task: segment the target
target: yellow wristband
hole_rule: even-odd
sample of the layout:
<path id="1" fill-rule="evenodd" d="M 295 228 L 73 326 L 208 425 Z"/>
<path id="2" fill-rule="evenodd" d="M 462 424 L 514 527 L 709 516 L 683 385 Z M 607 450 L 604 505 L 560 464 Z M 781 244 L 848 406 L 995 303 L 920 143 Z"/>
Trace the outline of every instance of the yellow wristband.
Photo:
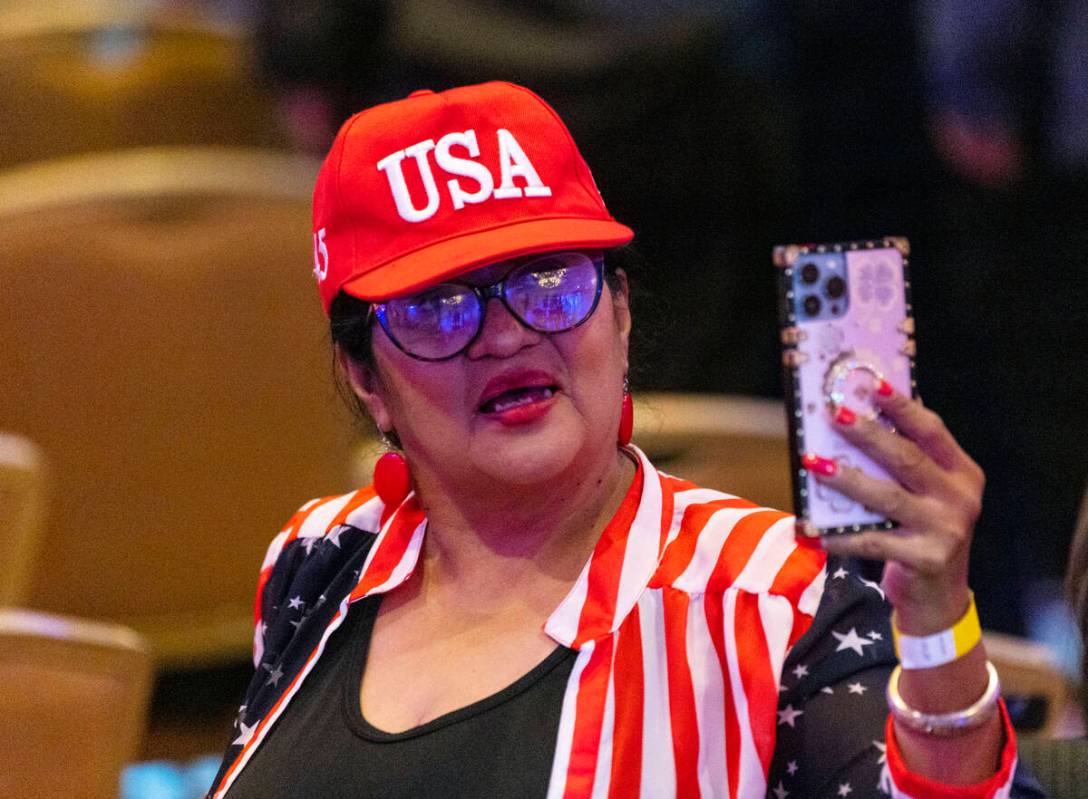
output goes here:
<path id="1" fill-rule="evenodd" d="M 981 628 L 973 593 L 971 593 L 969 606 L 965 614 L 950 628 L 928 636 L 914 636 L 901 633 L 896 623 L 894 611 L 892 617 L 892 629 L 896 652 L 903 669 L 924 669 L 937 667 L 951 662 L 961 657 L 977 645 L 981 639 Z"/>

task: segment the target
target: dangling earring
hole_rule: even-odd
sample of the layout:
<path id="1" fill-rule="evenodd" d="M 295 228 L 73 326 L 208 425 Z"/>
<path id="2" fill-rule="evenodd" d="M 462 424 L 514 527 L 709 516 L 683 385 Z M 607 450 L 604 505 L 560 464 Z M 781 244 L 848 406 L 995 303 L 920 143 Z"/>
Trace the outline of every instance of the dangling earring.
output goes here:
<path id="1" fill-rule="evenodd" d="M 378 458 L 374 468 L 373 483 L 375 491 L 386 506 L 391 507 L 399 506 L 407 496 L 411 487 L 411 482 L 409 468 L 403 456 L 397 450 L 391 449 Z M 392 447 L 383 431 L 382 438 L 387 447 Z"/>
<path id="2" fill-rule="evenodd" d="M 624 378 L 623 397 L 621 407 L 621 414 L 618 435 L 618 442 L 621 447 L 627 446 L 630 442 L 633 430 L 633 403 L 630 391 L 629 380 L 626 374 Z"/>

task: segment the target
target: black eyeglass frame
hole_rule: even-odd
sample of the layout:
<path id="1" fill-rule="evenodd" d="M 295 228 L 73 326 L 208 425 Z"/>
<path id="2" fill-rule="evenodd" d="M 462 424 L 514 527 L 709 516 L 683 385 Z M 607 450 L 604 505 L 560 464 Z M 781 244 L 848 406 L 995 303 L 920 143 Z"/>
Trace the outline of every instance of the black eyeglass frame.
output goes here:
<path id="1" fill-rule="evenodd" d="M 586 254 L 594 264 L 596 273 L 596 288 L 592 304 L 583 318 L 571 326 L 556 330 L 542 330 L 530 324 L 513 308 L 505 295 L 506 286 L 508 279 L 536 261 L 568 251 L 547 253 L 516 266 L 500 279 L 489 285 L 478 286 L 452 281 L 442 283 L 427 289 L 424 294 L 443 285 L 451 285 L 461 288 L 471 289 L 478 299 L 480 310 L 476 331 L 462 347 L 450 355 L 432 358 L 415 354 L 406 349 L 391 332 L 386 317 L 386 302 L 371 303 L 369 310 L 369 316 L 376 318 L 388 339 L 402 352 L 413 359 L 426 362 L 444 362 L 463 354 L 480 337 L 486 318 L 488 300 L 495 298 L 499 299 L 512 317 L 527 329 L 549 335 L 567 332 L 581 326 L 594 315 L 603 292 L 604 278 L 604 253 Z"/>

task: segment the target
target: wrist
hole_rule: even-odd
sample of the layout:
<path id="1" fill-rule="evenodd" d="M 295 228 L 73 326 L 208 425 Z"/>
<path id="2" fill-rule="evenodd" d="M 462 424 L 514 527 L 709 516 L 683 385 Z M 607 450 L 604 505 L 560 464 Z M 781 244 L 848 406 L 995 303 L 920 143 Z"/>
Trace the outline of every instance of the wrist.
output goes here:
<path id="1" fill-rule="evenodd" d="M 965 615 L 972 602 L 971 592 L 965 583 L 945 589 L 925 592 L 923 596 L 907 599 L 895 605 L 893 623 L 900 632 L 908 635 L 919 636 L 931 635 L 950 628 Z"/>

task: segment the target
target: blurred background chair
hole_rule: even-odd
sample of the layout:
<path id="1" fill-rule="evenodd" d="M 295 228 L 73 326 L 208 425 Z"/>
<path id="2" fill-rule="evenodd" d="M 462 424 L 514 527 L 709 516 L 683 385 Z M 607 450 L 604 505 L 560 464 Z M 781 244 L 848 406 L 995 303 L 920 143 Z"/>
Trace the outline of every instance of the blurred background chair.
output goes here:
<path id="1" fill-rule="evenodd" d="M 324 318 L 313 294 L 309 222 L 310 193 L 317 163 L 275 151 L 211 148 L 159 148 L 88 155 L 10 170 L 0 177 L 0 336 L 5 345 L 0 367 L 0 417 L 5 427 L 36 442 L 50 466 L 50 501 L 26 598 L 37 609 L 125 623 L 145 635 L 161 667 L 245 661 L 251 644 L 253 591 L 263 551 L 285 520 L 318 486 L 327 491 L 347 491 L 352 429 L 333 392 Z"/>
<path id="2" fill-rule="evenodd" d="M 150 3 L 95 0 L 51 3 L 0 3 L 0 113 L 4 132 L 0 140 L 0 167 L 86 152 L 138 146 L 181 144 L 270 146 L 279 143 L 273 102 L 259 82 L 253 79 L 252 47 L 246 31 L 176 7 L 171 13 L 150 14 Z"/>
<path id="3" fill-rule="evenodd" d="M 25 799 L 68 796 L 105 799 L 117 796 L 122 767 L 137 755 L 145 724 L 152 677 L 152 658 L 145 644 L 136 633 L 122 627 L 14 609 L 0 609 L 0 741 L 0 794 Z"/>
<path id="4" fill-rule="evenodd" d="M 785 411 L 780 401 L 738 396 L 657 392 L 636 392 L 633 442 L 645 451 L 658 468 L 705 486 L 740 496 L 770 507 L 790 510 L 792 501 Z"/>
<path id="5" fill-rule="evenodd" d="M 1069 733 L 1070 715 L 1076 713 L 1069 677 L 1062 670 L 1054 653 L 1046 646 L 1023 638 L 986 630 L 984 641 L 989 658 L 994 664 L 1001 680 L 1002 690 L 1018 728 L 1025 734 L 1046 737 Z"/>
<path id="6" fill-rule="evenodd" d="M 28 439 L 0 431 L 0 552 L 4 553 L 0 561 L 0 607 L 23 604 L 27 600 L 33 564 L 43 518 L 44 484 L 43 460 L 39 449 Z"/>

